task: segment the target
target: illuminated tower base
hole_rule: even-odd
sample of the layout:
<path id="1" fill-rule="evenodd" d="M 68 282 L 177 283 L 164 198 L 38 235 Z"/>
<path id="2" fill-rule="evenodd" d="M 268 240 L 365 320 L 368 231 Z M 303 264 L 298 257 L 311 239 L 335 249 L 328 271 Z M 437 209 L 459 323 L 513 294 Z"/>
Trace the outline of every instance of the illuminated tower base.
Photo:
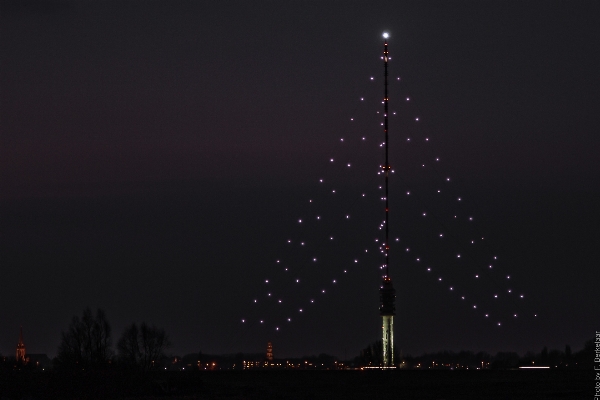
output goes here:
<path id="1" fill-rule="evenodd" d="M 380 314 L 382 317 L 382 333 L 383 367 L 393 367 L 395 363 L 394 358 L 394 326 L 395 304 L 395 292 L 390 276 L 385 276 L 380 291 Z"/>
<path id="2" fill-rule="evenodd" d="M 383 361 L 384 367 L 394 366 L 394 346 L 393 331 L 393 327 L 394 315 L 386 315 L 382 317 L 383 321 L 382 331 L 383 331 L 382 341 L 383 353 Z"/>

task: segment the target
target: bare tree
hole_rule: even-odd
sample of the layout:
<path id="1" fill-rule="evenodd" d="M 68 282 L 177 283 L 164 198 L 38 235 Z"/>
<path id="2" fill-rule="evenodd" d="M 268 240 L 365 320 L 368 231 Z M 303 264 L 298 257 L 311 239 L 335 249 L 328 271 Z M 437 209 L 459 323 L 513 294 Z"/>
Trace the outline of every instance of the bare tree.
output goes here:
<path id="1" fill-rule="evenodd" d="M 120 359 L 125 365 L 134 366 L 139 364 L 141 358 L 139 340 L 138 341 L 139 334 L 139 330 L 136 324 L 134 322 L 130 327 L 126 328 L 118 342 L 117 347 Z"/>
<path id="2" fill-rule="evenodd" d="M 93 367 L 98 367 L 107 364 L 111 357 L 111 328 L 106 318 L 105 312 L 98 308 L 95 317 L 89 307 L 84 310 L 81 318 L 74 316 L 67 332 L 62 332 L 60 345 L 58 351 L 58 360 L 61 365 L 80 368 Z"/>
<path id="3" fill-rule="evenodd" d="M 145 370 L 150 370 L 164 355 L 164 350 L 170 346 L 170 342 L 168 337 L 164 330 L 142 323 L 139 328 L 135 323 L 125 329 L 118 343 L 119 356 L 122 362 L 128 365 L 136 365 Z"/>

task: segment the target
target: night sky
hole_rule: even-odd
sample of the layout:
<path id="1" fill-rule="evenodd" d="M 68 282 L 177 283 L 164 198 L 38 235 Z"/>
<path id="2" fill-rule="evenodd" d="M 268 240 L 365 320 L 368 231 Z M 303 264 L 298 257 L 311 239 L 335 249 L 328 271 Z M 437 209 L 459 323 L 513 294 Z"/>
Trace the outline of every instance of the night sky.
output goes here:
<path id="1" fill-rule="evenodd" d="M 28 352 L 55 355 L 62 330 L 87 306 L 106 309 L 115 343 L 127 324 L 144 321 L 165 328 L 173 341 L 170 354 L 263 352 L 272 340 L 276 357 L 326 353 L 349 358 L 380 337 L 378 294 L 383 259 L 376 255 L 383 210 L 378 169 L 382 162 L 381 98 L 383 94 L 382 31 L 390 32 L 390 116 L 390 161 L 395 170 L 390 182 L 392 248 L 390 272 L 397 290 L 396 347 L 414 355 L 436 350 L 540 351 L 542 347 L 579 350 L 600 326 L 600 156 L 600 2 L 596 1 L 284 1 L 130 1 L 126 2 L 0 1 L 0 354 L 13 356 L 21 325 Z M 470 238 L 486 237 L 469 248 Z"/>

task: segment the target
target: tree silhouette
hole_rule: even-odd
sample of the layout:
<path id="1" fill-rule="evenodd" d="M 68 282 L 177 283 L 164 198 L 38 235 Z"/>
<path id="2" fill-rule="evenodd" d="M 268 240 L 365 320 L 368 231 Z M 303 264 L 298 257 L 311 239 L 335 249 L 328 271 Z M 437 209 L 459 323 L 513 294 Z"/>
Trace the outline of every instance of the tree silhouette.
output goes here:
<path id="1" fill-rule="evenodd" d="M 383 364 L 383 360 L 382 355 L 383 349 L 382 340 L 377 340 L 370 345 L 366 348 L 361 351 L 360 355 L 356 361 L 358 365 L 369 366 L 379 366 Z"/>
<path id="2" fill-rule="evenodd" d="M 106 318 L 105 312 L 99 308 L 94 316 L 89 306 L 84 310 L 81 318 L 74 316 L 67 332 L 62 332 L 61 337 L 61 342 L 58 349 L 57 360 L 60 366 L 79 368 L 83 369 L 88 368 L 97 368 L 107 365 L 112 355 L 111 346 L 111 328 Z"/>
<path id="3" fill-rule="evenodd" d="M 164 357 L 164 350 L 170 346 L 170 341 L 165 331 L 154 326 L 149 326 L 144 322 L 139 327 L 134 323 L 124 331 L 117 345 L 120 360 L 125 364 L 132 367 L 138 367 L 145 371 L 151 369 L 157 361 Z"/>

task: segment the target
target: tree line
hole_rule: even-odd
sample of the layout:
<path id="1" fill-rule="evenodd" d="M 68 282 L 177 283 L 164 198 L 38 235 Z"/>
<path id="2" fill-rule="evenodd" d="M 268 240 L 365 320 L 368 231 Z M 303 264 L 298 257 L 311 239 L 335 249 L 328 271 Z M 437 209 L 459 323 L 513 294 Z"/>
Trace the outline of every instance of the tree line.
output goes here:
<path id="1" fill-rule="evenodd" d="M 164 329 L 149 325 L 143 322 L 139 326 L 134 322 L 124 330 L 117 343 L 115 355 L 112 346 L 111 327 L 103 310 L 98 308 L 95 315 L 88 306 L 83 312 L 81 317 L 74 316 L 67 330 L 62 332 L 61 339 L 55 363 L 55 367 L 63 369 L 76 369 L 80 370 L 104 368 L 113 363 L 117 363 L 124 367 L 146 371 L 158 366 L 165 357 L 164 351 L 170 346 L 170 340 Z"/>
<path id="2" fill-rule="evenodd" d="M 400 355 L 395 348 L 394 356 L 397 366 L 408 368 L 435 369 L 464 368 L 502 369 L 515 368 L 522 366 L 548 366 L 554 368 L 587 369 L 591 368 L 593 363 L 595 342 L 591 339 L 584 344 L 584 348 L 577 352 L 573 352 L 570 346 L 566 345 L 564 351 L 556 349 L 550 350 L 544 346 L 539 353 L 530 351 L 521 356 L 515 352 L 498 352 L 495 356 L 485 352 L 459 351 L 461 352 L 443 351 L 423 354 L 419 356 Z M 377 366 L 382 365 L 382 342 L 378 340 L 363 349 L 353 361 L 354 366 Z"/>

